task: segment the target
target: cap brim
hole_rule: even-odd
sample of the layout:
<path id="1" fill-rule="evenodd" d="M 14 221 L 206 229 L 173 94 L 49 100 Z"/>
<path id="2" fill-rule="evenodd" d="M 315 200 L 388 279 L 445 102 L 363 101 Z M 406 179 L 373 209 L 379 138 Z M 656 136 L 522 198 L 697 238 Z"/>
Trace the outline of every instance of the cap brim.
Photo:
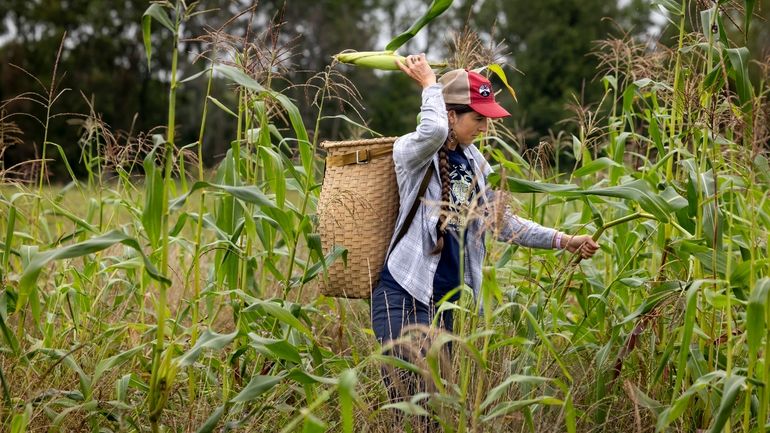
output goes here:
<path id="1" fill-rule="evenodd" d="M 490 103 L 473 103 L 469 106 L 476 112 L 486 117 L 491 118 L 498 118 L 507 117 L 511 115 L 508 111 L 498 104 L 494 102 Z"/>

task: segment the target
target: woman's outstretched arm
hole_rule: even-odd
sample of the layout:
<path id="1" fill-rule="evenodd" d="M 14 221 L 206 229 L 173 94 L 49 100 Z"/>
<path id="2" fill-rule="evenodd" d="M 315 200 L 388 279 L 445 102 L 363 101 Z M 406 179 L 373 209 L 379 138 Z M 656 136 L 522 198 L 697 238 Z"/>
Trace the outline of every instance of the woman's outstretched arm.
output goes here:
<path id="1" fill-rule="evenodd" d="M 582 258 L 587 259 L 592 257 L 600 247 L 589 235 L 569 235 L 552 228 L 545 227 L 535 222 L 515 215 L 508 204 L 503 201 L 501 193 L 488 189 L 486 193 L 490 211 L 493 216 L 492 220 L 498 240 L 507 243 L 513 243 L 527 247 L 559 249 L 566 249 L 572 253 L 579 252 Z"/>

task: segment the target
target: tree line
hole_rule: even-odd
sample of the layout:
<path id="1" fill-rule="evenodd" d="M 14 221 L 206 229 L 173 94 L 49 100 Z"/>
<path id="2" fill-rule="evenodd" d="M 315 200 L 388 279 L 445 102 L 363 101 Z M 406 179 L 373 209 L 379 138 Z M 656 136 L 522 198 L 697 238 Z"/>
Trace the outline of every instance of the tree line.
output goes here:
<path id="1" fill-rule="evenodd" d="M 0 6 L 0 83 L 0 153 L 4 178 L 24 177 L 33 172 L 44 141 L 59 145 L 76 176 L 86 175 L 83 147 L 102 145 L 101 158 L 116 158 L 117 164 L 135 161 L 151 143 L 151 137 L 166 120 L 171 41 L 154 32 L 152 61 L 149 65 L 142 45 L 141 18 L 150 3 L 145 0 L 128 0 L 116 3 L 103 0 L 42 1 L 6 0 Z M 570 117 L 569 104 L 595 104 L 604 91 L 596 77 L 599 59 L 591 54 L 596 41 L 613 36 L 658 43 L 670 44 L 664 21 L 655 29 L 649 0 L 616 3 L 599 0 L 456 0 L 449 11 L 400 51 L 428 53 L 430 57 L 448 57 L 452 44 L 475 41 L 456 37 L 465 31 L 510 66 L 506 71 L 519 101 L 504 100 L 514 115 L 507 126 L 520 131 L 521 147 L 531 146 L 552 132 L 571 128 L 560 120 Z M 300 101 L 299 107 L 310 107 L 312 93 L 303 85 L 330 64 L 332 55 L 345 49 L 376 50 L 421 15 L 430 3 L 423 0 L 269 0 L 258 2 L 239 0 L 202 0 L 196 9 L 202 12 L 185 23 L 179 69 L 185 79 L 205 69 L 209 60 L 234 61 L 228 54 L 247 45 L 254 54 L 250 68 L 256 75 L 267 66 L 277 72 L 271 86 Z M 403 74 L 337 67 L 345 91 L 325 112 L 329 117 L 341 114 L 384 135 L 398 135 L 413 128 L 420 95 Z M 177 95 L 178 142 L 180 146 L 196 141 L 206 89 L 205 79 L 184 82 Z M 225 111 L 213 108 L 208 112 L 203 154 L 209 166 L 221 159 L 235 136 Z M 766 22 L 770 0 L 762 0 L 751 37 L 752 52 L 767 55 L 770 36 Z M 337 116 L 321 123 L 318 133 L 324 139 L 343 139 L 363 132 Z M 68 170 L 58 153 L 49 153 L 52 181 L 69 179 Z M 236 106 L 224 82 L 214 80 L 214 93 L 223 105 Z M 735 23 L 735 34 L 740 34 L 740 23 Z"/>

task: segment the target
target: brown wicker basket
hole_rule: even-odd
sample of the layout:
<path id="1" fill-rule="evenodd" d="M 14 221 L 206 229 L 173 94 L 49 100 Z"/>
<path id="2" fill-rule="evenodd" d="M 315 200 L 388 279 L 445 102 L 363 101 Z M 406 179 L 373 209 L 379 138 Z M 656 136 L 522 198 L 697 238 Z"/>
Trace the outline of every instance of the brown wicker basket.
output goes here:
<path id="1" fill-rule="evenodd" d="M 326 169 L 318 206 L 319 231 L 323 247 L 328 252 L 335 244 L 348 250 L 346 267 L 340 259 L 329 268 L 328 280 L 323 281 L 322 293 L 327 296 L 354 298 L 369 298 L 372 290 L 377 283 L 394 227 L 399 207 L 399 196 L 391 149 L 396 137 L 389 137 L 354 141 L 324 142 L 320 145 L 327 150 Z"/>

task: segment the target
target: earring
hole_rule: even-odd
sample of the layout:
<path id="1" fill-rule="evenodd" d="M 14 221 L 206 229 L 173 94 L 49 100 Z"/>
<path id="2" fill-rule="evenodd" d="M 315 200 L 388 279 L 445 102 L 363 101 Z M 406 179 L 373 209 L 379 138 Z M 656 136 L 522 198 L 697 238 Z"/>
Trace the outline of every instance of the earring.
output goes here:
<path id="1" fill-rule="evenodd" d="M 457 137 L 455 132 L 453 128 L 450 128 L 447 139 L 447 142 L 451 144 L 457 142 Z"/>

